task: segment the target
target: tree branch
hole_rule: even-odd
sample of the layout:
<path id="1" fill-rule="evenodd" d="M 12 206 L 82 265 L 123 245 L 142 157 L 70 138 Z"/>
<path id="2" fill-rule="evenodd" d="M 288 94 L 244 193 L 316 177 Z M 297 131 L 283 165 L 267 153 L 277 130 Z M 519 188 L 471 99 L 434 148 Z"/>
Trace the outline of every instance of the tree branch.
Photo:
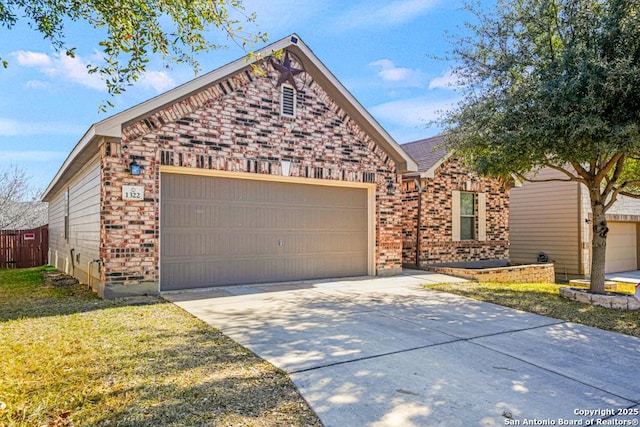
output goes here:
<path id="1" fill-rule="evenodd" d="M 582 182 L 586 184 L 584 185 L 588 185 L 591 174 L 579 163 L 572 161 L 568 162 L 574 169 L 578 175 L 582 178 Z"/>
<path id="2" fill-rule="evenodd" d="M 620 155 L 618 159 L 615 164 L 613 174 L 611 179 L 605 174 L 604 176 L 607 183 L 604 189 L 601 194 L 605 197 L 612 191 L 615 185 L 623 172 L 625 159 L 625 154 L 619 153 Z M 615 192 L 616 196 L 619 191 L 618 191 Z M 606 205 L 609 206 L 609 204 Z"/>
<path id="3" fill-rule="evenodd" d="M 640 199 L 640 194 L 632 193 L 626 192 L 628 191 L 621 191 L 623 190 L 619 191 L 619 194 L 624 196 L 636 199 Z"/>
<path id="4" fill-rule="evenodd" d="M 549 168 L 557 171 L 560 172 L 569 177 L 569 179 L 556 179 L 556 181 L 567 181 L 580 182 L 584 184 L 588 183 L 587 182 L 584 178 L 576 176 L 564 168 L 554 165 L 553 163 L 545 162 L 545 166 Z"/>
<path id="5" fill-rule="evenodd" d="M 595 176 L 596 183 L 601 183 L 604 178 L 604 176 L 608 174 L 615 165 L 617 165 L 621 158 L 624 158 L 624 153 L 618 152 L 610 158 Z"/>

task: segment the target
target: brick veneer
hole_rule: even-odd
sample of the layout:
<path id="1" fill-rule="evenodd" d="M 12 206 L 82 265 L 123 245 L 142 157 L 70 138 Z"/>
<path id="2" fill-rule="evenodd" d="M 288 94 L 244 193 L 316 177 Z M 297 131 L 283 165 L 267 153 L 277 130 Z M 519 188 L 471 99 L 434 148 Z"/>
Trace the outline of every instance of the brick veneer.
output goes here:
<path id="1" fill-rule="evenodd" d="M 487 260 L 509 259 L 509 196 L 508 191 L 498 180 L 478 177 L 471 173 L 456 158 L 449 158 L 438 167 L 433 178 L 422 178 L 422 214 L 420 220 L 420 256 L 419 265 L 433 265 L 447 263 L 460 263 Z M 480 192 L 486 193 L 486 241 L 453 241 L 452 232 L 452 194 L 453 190 Z M 402 185 L 403 189 L 403 263 L 407 265 L 416 265 L 416 230 L 418 211 L 418 199 L 420 195 L 412 177 L 405 177 Z"/>
<path id="2" fill-rule="evenodd" d="M 278 76 L 270 66 L 262 65 L 263 76 L 246 70 L 162 109 L 124 128 L 120 143 L 104 143 L 101 148 L 102 194 L 101 236 L 102 280 L 106 285 L 131 285 L 157 283 L 159 258 L 159 186 L 161 165 L 281 175 L 281 160 L 291 161 L 290 176 L 376 183 L 376 224 L 375 261 L 378 274 L 392 274 L 400 271 L 402 259 L 402 245 L 401 196 L 394 162 L 378 146 L 328 95 L 319 85 L 308 76 L 304 88 L 297 92 L 297 115 L 295 119 L 280 117 L 280 88 L 275 86 Z M 122 184 L 145 185 L 145 201 L 122 201 Z M 142 166 L 142 174 L 136 178 L 128 173 L 128 165 L 133 159 Z M 387 187 L 389 179 L 395 184 L 394 194 L 389 195 Z"/>

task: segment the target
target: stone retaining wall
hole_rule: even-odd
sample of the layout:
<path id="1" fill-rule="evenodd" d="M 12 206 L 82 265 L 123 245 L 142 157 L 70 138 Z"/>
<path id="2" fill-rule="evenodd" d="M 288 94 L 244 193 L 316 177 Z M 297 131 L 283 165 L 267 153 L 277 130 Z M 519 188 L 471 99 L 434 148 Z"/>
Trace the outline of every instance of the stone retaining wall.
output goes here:
<path id="1" fill-rule="evenodd" d="M 555 283 L 554 263 L 547 263 L 545 264 L 538 264 L 502 267 L 494 268 L 474 269 L 447 267 L 429 267 L 428 270 L 463 278 L 485 282 L 507 283 L 511 282 L 520 283 Z"/>
<path id="2" fill-rule="evenodd" d="M 565 287 L 560 289 L 560 294 L 561 296 L 578 302 L 601 306 L 608 308 L 631 310 L 636 310 L 640 309 L 640 302 L 634 296 L 630 295 L 592 294 L 583 289 Z"/>

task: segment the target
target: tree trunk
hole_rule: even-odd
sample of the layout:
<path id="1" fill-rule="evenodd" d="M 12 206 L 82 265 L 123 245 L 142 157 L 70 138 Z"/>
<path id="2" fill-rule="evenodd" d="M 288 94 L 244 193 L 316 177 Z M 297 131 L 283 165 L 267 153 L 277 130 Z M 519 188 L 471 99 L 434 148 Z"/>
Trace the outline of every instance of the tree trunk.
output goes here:
<path id="1" fill-rule="evenodd" d="M 592 293 L 601 294 L 605 293 L 605 271 L 606 249 L 606 240 L 608 229 L 603 203 L 598 200 L 591 199 L 591 205 L 593 217 L 592 220 L 592 249 L 590 279 L 590 290 Z"/>

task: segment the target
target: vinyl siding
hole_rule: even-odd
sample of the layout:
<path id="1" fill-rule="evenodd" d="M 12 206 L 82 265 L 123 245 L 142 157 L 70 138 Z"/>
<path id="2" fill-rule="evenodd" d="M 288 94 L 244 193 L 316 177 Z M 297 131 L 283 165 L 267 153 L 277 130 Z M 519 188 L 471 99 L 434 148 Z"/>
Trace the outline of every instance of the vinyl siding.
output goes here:
<path id="1" fill-rule="evenodd" d="M 557 275 L 580 275 L 580 227 L 578 223 L 580 217 L 579 194 L 579 184 L 571 182 L 547 182 L 537 183 L 525 182 L 522 187 L 512 189 L 510 193 L 510 260 L 516 263 L 535 263 L 539 252 L 544 252 L 555 265 Z M 545 169 L 537 175 L 536 179 L 563 178 L 561 173 L 549 169 Z"/>
<path id="2" fill-rule="evenodd" d="M 88 262 L 99 258 L 100 231 L 100 174 L 97 156 L 71 180 L 68 187 L 69 193 L 69 238 L 67 242 L 64 235 L 65 197 L 66 188 L 61 191 L 52 198 L 49 209 L 50 244 L 49 260 L 53 266 L 74 276 L 83 283 L 88 283 Z M 99 276 L 98 266 L 94 264 L 91 268 L 92 272 L 92 282 L 98 280 Z M 71 256 L 73 250 L 73 260 Z"/>

